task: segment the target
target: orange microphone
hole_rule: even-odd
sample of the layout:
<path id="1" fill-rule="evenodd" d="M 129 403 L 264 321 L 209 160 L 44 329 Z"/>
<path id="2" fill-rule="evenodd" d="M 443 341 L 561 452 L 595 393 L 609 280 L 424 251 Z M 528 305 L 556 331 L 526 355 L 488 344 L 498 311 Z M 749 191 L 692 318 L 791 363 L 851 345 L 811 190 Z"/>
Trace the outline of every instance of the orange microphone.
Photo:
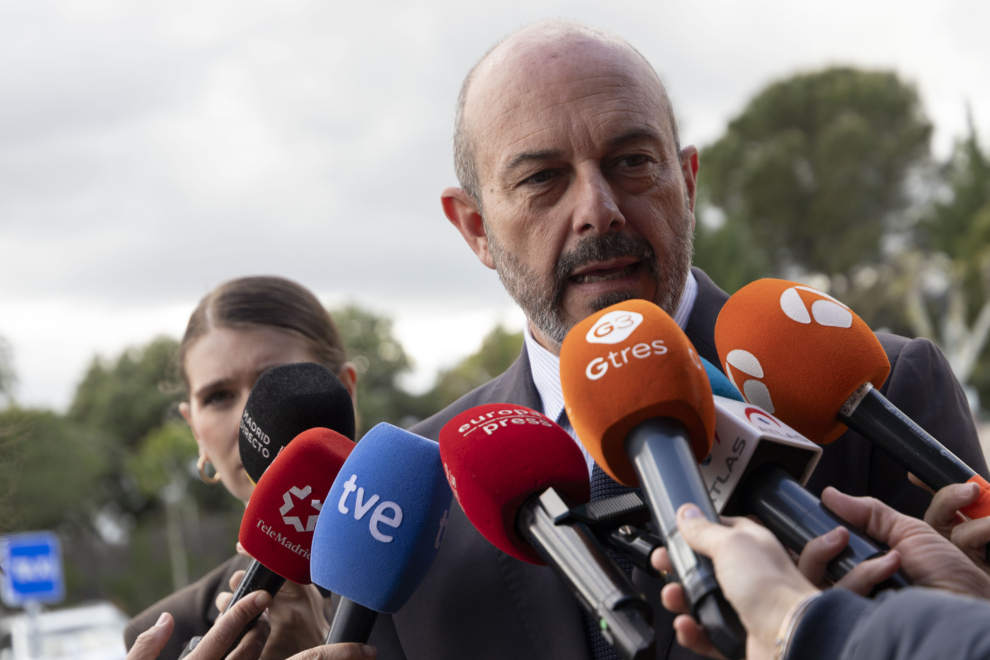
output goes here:
<path id="1" fill-rule="evenodd" d="M 878 390 L 891 370 L 883 347 L 864 321 L 843 303 L 815 289 L 785 280 L 761 279 L 742 288 L 727 301 L 718 318 L 715 330 L 716 346 L 726 373 L 748 401 L 767 410 L 802 434 L 820 444 L 831 443 L 851 427 L 936 491 L 952 483 L 976 482 L 981 488 L 979 500 L 961 511 L 972 519 L 990 515 L 990 484 L 880 394 Z"/>
<path id="2" fill-rule="evenodd" d="M 572 328 L 562 344 L 560 356 L 561 383 L 568 418 L 584 446 L 603 470 L 623 485 L 641 487 L 696 618 L 704 625 L 713 644 L 728 658 L 739 658 L 745 653 L 745 631 L 720 590 L 710 559 L 695 553 L 678 533 L 675 513 L 682 504 L 695 503 L 710 521 L 719 522 L 697 464 L 709 454 L 714 437 L 715 411 L 711 389 L 703 364 L 688 338 L 672 319 L 656 305 L 642 300 L 630 300 L 610 307 L 583 320 Z"/>

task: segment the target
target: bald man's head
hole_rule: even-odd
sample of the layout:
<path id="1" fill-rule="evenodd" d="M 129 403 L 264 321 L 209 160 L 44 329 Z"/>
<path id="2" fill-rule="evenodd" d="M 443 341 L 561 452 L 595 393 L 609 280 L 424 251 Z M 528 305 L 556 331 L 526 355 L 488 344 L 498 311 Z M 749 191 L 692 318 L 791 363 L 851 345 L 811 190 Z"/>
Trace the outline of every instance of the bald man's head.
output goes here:
<path id="1" fill-rule="evenodd" d="M 619 37 L 591 27 L 567 21 L 549 20 L 530 25 L 512 34 L 490 49 L 466 76 L 458 97 L 455 118 L 454 145 L 455 172 L 462 189 L 482 208 L 482 185 L 478 160 L 479 116 L 493 101 L 531 84 L 541 84 L 547 62 L 571 60 L 576 68 L 586 64 L 604 64 L 624 68 L 629 76 L 648 86 L 655 95 L 659 111 L 664 114 L 676 149 L 680 151 L 678 131 L 669 97 L 653 67 L 634 47 Z"/>

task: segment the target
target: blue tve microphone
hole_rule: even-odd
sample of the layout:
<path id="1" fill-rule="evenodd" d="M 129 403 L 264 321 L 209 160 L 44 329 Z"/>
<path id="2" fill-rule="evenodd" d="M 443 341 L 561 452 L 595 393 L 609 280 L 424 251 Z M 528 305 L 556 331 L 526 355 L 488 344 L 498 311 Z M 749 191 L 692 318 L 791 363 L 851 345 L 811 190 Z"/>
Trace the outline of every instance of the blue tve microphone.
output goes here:
<path id="1" fill-rule="evenodd" d="M 314 534 L 310 568 L 313 582 L 342 596 L 326 643 L 367 642 L 377 612 L 393 613 L 402 607 L 423 580 L 440 548 L 450 511 L 452 496 L 443 468 L 437 443 L 382 422 L 370 430 L 359 442 L 342 467 L 330 490 L 320 514 Z"/>

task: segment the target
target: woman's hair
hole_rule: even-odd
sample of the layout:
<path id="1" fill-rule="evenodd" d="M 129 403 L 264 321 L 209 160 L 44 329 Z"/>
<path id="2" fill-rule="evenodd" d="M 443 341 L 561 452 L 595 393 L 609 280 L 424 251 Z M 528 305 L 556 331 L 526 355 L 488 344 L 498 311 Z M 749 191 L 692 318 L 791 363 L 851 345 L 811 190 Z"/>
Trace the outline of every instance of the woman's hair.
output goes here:
<path id="1" fill-rule="evenodd" d="M 230 328 L 234 329 L 261 326 L 273 327 L 285 330 L 305 340 L 317 361 L 338 374 L 348 357 L 341 336 L 328 312 L 310 291 L 298 284 L 285 278 L 270 276 L 256 276 L 236 279 L 220 285 L 202 299 L 191 316 L 177 354 L 178 367 L 187 392 L 190 388 L 184 362 L 187 351 L 196 340 L 214 328 Z"/>

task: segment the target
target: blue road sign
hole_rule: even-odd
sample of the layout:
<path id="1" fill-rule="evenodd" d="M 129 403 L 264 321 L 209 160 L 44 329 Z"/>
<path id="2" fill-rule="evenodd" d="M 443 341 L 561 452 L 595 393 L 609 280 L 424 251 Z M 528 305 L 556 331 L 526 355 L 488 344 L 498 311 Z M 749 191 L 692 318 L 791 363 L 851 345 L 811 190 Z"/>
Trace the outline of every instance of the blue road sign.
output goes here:
<path id="1" fill-rule="evenodd" d="M 0 591 L 4 604 L 14 607 L 21 606 L 32 601 L 42 603 L 56 603 L 64 600 L 64 583 L 60 543 L 56 533 L 44 531 L 16 534 L 0 537 L 0 564 L 3 568 L 3 576 Z"/>

